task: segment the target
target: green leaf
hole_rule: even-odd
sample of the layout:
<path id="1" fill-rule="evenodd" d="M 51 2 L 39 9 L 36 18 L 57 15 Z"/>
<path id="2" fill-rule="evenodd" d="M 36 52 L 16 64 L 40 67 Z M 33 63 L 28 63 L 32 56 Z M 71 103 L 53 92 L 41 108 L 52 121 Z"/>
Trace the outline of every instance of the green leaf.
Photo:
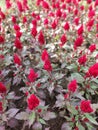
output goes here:
<path id="1" fill-rule="evenodd" d="M 45 115 L 44 114 L 43 119 L 47 121 L 51 119 L 56 118 L 56 114 L 53 112 L 47 111 Z"/>
<path id="2" fill-rule="evenodd" d="M 66 68 L 70 70 L 74 70 L 72 69 L 77 70 L 77 66 L 74 64 L 72 64 L 66 67 Z"/>
<path id="3" fill-rule="evenodd" d="M 86 124 L 88 128 L 88 130 L 93 130 L 93 126 L 92 126 L 88 123 L 86 121 Z"/>
<path id="4" fill-rule="evenodd" d="M 92 85 L 90 87 L 95 90 L 96 88 L 97 90 L 98 86 Z"/>
<path id="5" fill-rule="evenodd" d="M 56 73 L 54 76 L 56 80 L 62 79 L 64 76 L 64 74 L 60 73 Z"/>
<path id="6" fill-rule="evenodd" d="M 15 119 L 22 120 L 27 120 L 29 116 L 27 112 L 22 112 L 18 113 L 15 117 Z"/>
<path id="7" fill-rule="evenodd" d="M 85 130 L 85 129 L 80 123 L 80 121 L 78 125 L 79 130 Z"/>
<path id="8" fill-rule="evenodd" d="M 58 40 L 59 39 L 59 35 L 56 35 L 55 40 Z"/>
<path id="9" fill-rule="evenodd" d="M 68 111 L 72 113 L 73 115 L 77 115 L 78 113 L 76 109 L 73 107 L 75 106 L 73 106 L 68 103 L 66 103 Z"/>
<path id="10" fill-rule="evenodd" d="M 41 124 L 46 124 L 46 122 L 44 120 L 40 118 L 39 121 Z"/>
<path id="11" fill-rule="evenodd" d="M 65 61 L 63 64 L 62 62 L 61 68 L 63 68 L 67 65 Z"/>
<path id="12" fill-rule="evenodd" d="M 76 79 L 78 83 L 83 83 L 84 81 L 83 75 L 82 77 L 79 73 L 72 73 L 71 76 L 71 80 Z"/>
<path id="13" fill-rule="evenodd" d="M 92 78 L 94 79 L 90 80 L 98 84 L 98 79 Z"/>
<path id="14" fill-rule="evenodd" d="M 89 114 L 85 114 L 86 118 L 88 118 L 90 122 L 96 125 L 98 125 L 97 121 L 91 116 Z"/>
<path id="15" fill-rule="evenodd" d="M 36 116 L 34 111 L 30 114 L 29 119 L 29 127 L 34 123 L 35 119 Z"/>
<path id="16" fill-rule="evenodd" d="M 71 121 L 72 119 L 70 117 L 64 116 L 64 117 L 67 121 Z"/>

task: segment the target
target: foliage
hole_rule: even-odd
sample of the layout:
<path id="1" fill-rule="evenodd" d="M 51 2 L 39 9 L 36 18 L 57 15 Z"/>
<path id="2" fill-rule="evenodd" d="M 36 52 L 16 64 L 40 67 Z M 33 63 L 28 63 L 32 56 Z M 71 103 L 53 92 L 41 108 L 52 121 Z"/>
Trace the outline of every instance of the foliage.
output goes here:
<path id="1" fill-rule="evenodd" d="M 98 0 L 94 1 L 90 0 L 85 1 L 83 0 L 37 0 L 31 1 L 25 0 L 21 1 L 17 0 L 16 1 L 6 0 L 6 10 L 3 12 L 1 8 L 0 13 L 0 79 L 0 125 L 1 129 L 5 129 L 9 127 L 14 128 L 18 126 L 20 121 L 22 121 L 23 125 L 21 129 L 23 130 L 27 127 L 35 130 L 48 129 L 52 129 L 48 122 L 58 118 L 63 119 L 63 123 L 61 124 L 60 129 L 77 130 L 91 130 L 98 127 L 97 117 L 98 115 L 98 49 L 97 45 L 98 39 L 98 10 Z"/>

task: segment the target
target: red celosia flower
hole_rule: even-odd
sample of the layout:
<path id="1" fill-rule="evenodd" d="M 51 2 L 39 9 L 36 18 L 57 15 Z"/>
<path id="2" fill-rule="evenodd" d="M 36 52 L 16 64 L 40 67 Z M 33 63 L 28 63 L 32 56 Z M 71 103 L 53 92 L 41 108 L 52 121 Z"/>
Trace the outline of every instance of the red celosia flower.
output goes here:
<path id="1" fill-rule="evenodd" d="M 70 26 L 68 22 L 66 22 L 64 26 L 65 31 L 66 30 L 69 30 L 70 28 Z"/>
<path id="2" fill-rule="evenodd" d="M 16 37 L 19 38 L 22 36 L 22 32 L 18 31 L 16 31 Z"/>
<path id="3" fill-rule="evenodd" d="M 55 16 L 54 12 L 49 11 L 51 12 L 47 15 L 50 17 L 54 17 Z"/>
<path id="4" fill-rule="evenodd" d="M 57 17 L 61 17 L 62 15 L 61 9 L 59 9 L 56 11 L 56 15 Z"/>
<path id="5" fill-rule="evenodd" d="M 48 19 L 46 19 L 48 18 L 44 19 L 44 25 L 47 25 L 48 23 Z"/>
<path id="6" fill-rule="evenodd" d="M 83 37 L 81 36 L 80 36 L 75 40 L 74 44 L 74 48 L 75 46 L 76 48 L 82 45 L 83 41 Z"/>
<path id="7" fill-rule="evenodd" d="M 23 12 L 23 10 L 22 3 L 19 1 L 17 1 L 17 6 L 19 11 L 22 12 Z"/>
<path id="8" fill-rule="evenodd" d="M 45 61 L 50 58 L 49 57 L 48 53 L 46 49 L 45 48 L 43 52 L 42 53 L 41 58 L 44 62 Z"/>
<path id="9" fill-rule="evenodd" d="M 91 5 L 90 5 L 88 10 L 93 10 L 93 6 Z"/>
<path id="10" fill-rule="evenodd" d="M 88 118 L 84 118 L 83 121 L 85 122 L 89 122 L 89 119 Z"/>
<path id="11" fill-rule="evenodd" d="M 75 127 L 74 130 L 79 130 L 79 128 L 77 127 Z"/>
<path id="12" fill-rule="evenodd" d="M 17 31 L 21 30 L 20 29 L 19 25 L 15 24 L 14 26 L 14 30 Z"/>
<path id="13" fill-rule="evenodd" d="M 57 21 L 55 20 L 54 20 L 51 25 L 52 29 L 56 29 L 57 25 Z"/>
<path id="14" fill-rule="evenodd" d="M 68 85 L 68 90 L 72 92 L 75 92 L 77 89 L 77 81 L 76 80 L 72 80 Z"/>
<path id="15" fill-rule="evenodd" d="M 85 79 L 90 77 L 90 76 L 89 72 L 86 72 L 84 77 Z"/>
<path id="16" fill-rule="evenodd" d="M 79 11 L 77 10 L 79 9 L 75 9 L 74 11 L 74 15 L 77 16 Z"/>
<path id="17" fill-rule="evenodd" d="M 88 13 L 88 17 L 91 18 L 93 18 L 95 15 L 95 10 L 90 10 Z"/>
<path id="18" fill-rule="evenodd" d="M 71 3 L 72 0 L 66 0 L 66 3 Z"/>
<path id="19" fill-rule="evenodd" d="M 98 6 L 98 0 L 95 1 L 95 6 Z"/>
<path id="20" fill-rule="evenodd" d="M 90 87 L 89 83 L 88 85 L 87 83 L 86 88 L 89 89 Z"/>
<path id="21" fill-rule="evenodd" d="M 37 86 L 38 88 L 41 87 L 41 83 L 38 83 Z"/>
<path id="22" fill-rule="evenodd" d="M 14 44 L 17 49 L 22 49 L 23 47 L 21 42 L 19 38 L 16 37 L 15 42 Z"/>
<path id="23" fill-rule="evenodd" d="M 14 16 L 12 16 L 12 21 L 15 25 L 16 21 L 16 17 Z"/>
<path id="24" fill-rule="evenodd" d="M 35 71 L 32 69 L 31 68 L 28 76 L 28 78 L 30 82 L 34 82 L 38 76 L 37 72 L 36 74 Z"/>
<path id="25" fill-rule="evenodd" d="M 52 71 L 52 68 L 50 60 L 49 59 L 45 61 L 44 65 L 44 69 L 48 71 Z"/>
<path id="26" fill-rule="evenodd" d="M 31 14 L 33 18 L 36 18 L 36 13 L 35 12 L 31 12 L 33 13 Z"/>
<path id="27" fill-rule="evenodd" d="M 66 12 L 63 12 L 62 14 L 62 18 L 64 18 L 65 19 L 67 15 Z"/>
<path id="28" fill-rule="evenodd" d="M 37 20 L 35 19 L 33 20 L 32 21 L 33 27 L 36 27 L 37 25 Z"/>
<path id="29" fill-rule="evenodd" d="M 73 0 L 73 4 L 76 6 L 78 6 L 78 1 L 77 0 Z"/>
<path id="30" fill-rule="evenodd" d="M 98 59 L 98 54 L 96 54 L 95 58 Z"/>
<path id="31" fill-rule="evenodd" d="M 5 41 L 4 37 L 1 35 L 0 36 L 0 44 L 3 44 Z"/>
<path id="32" fill-rule="evenodd" d="M 18 54 L 14 54 L 14 63 L 20 65 L 21 65 L 21 59 Z"/>
<path id="33" fill-rule="evenodd" d="M 1 101 L 0 103 L 0 112 L 4 111 L 3 110 L 3 106 Z"/>
<path id="34" fill-rule="evenodd" d="M 93 0 L 87 0 L 87 2 L 89 5 L 92 1 Z"/>
<path id="35" fill-rule="evenodd" d="M 28 107 L 30 110 L 34 110 L 37 106 L 39 106 L 40 101 L 39 100 L 36 96 L 37 95 L 32 94 L 32 96 L 31 94 L 27 101 L 28 105 Z"/>
<path id="36" fill-rule="evenodd" d="M 52 8 L 55 9 L 56 8 L 55 3 L 52 3 Z"/>
<path id="37" fill-rule="evenodd" d="M 2 11 L 0 7 L 0 15 L 3 20 L 4 20 L 6 16 L 5 15 Z"/>
<path id="38" fill-rule="evenodd" d="M 84 9 L 84 6 L 82 5 L 81 4 L 80 8 L 83 12 Z"/>
<path id="39" fill-rule="evenodd" d="M 82 112 L 86 113 L 90 113 L 93 112 L 93 109 L 92 109 L 90 100 L 82 100 L 80 104 L 80 108 Z"/>
<path id="40" fill-rule="evenodd" d="M 68 9 L 68 13 L 70 13 L 72 11 L 72 7 L 68 6 L 67 11 Z M 73 11 L 75 12 L 75 10 Z M 74 13 L 74 14 L 75 14 L 76 13 Z"/>
<path id="41" fill-rule="evenodd" d="M 39 14 L 36 16 L 36 20 L 39 21 L 41 20 L 41 18 Z"/>
<path id="42" fill-rule="evenodd" d="M 82 25 L 78 28 L 77 32 L 79 36 L 80 35 L 83 33 L 84 29 L 83 30 L 83 25 Z"/>
<path id="43" fill-rule="evenodd" d="M 42 111 L 42 109 L 38 109 L 38 112 L 41 113 Z"/>
<path id="44" fill-rule="evenodd" d="M 10 0 L 6 0 L 6 7 L 7 9 L 11 8 L 12 5 Z"/>
<path id="45" fill-rule="evenodd" d="M 81 56 L 78 60 L 79 64 L 81 65 L 85 65 L 85 64 L 87 60 L 87 59 L 86 55 Z"/>
<path id="46" fill-rule="evenodd" d="M 98 76 L 98 63 L 96 63 L 90 67 L 88 71 L 91 77 L 92 75 L 94 78 Z"/>
<path id="47" fill-rule="evenodd" d="M 0 93 L 6 93 L 6 89 L 5 85 L 1 82 L 0 83 Z"/>
<path id="48" fill-rule="evenodd" d="M 27 0 L 23 0 L 23 8 L 24 10 L 28 10 L 29 9 Z"/>
<path id="49" fill-rule="evenodd" d="M 23 18 L 23 23 L 25 24 L 27 21 L 27 17 L 25 15 Z"/>
<path id="50" fill-rule="evenodd" d="M 60 2 L 58 0 L 55 4 L 55 5 L 57 9 L 60 8 Z"/>
<path id="51" fill-rule="evenodd" d="M 64 0 L 61 0 L 61 2 L 64 2 Z"/>
<path id="52" fill-rule="evenodd" d="M 64 98 L 67 99 L 69 98 L 69 93 L 65 93 L 67 94 L 64 94 Z"/>
<path id="53" fill-rule="evenodd" d="M 94 21 L 96 20 L 92 19 L 87 22 L 87 27 L 92 27 L 94 25 Z"/>
<path id="54" fill-rule="evenodd" d="M 0 59 L 4 60 L 4 55 L 2 54 L 0 54 Z"/>
<path id="55" fill-rule="evenodd" d="M 27 81 L 26 84 L 28 86 L 30 86 L 31 83 Z"/>
<path id="56" fill-rule="evenodd" d="M 62 9 L 66 9 L 66 4 L 64 2 L 61 7 Z"/>
<path id="57" fill-rule="evenodd" d="M 49 9 L 50 8 L 48 3 L 44 0 L 42 2 L 42 7 L 45 9 Z"/>
<path id="58" fill-rule="evenodd" d="M 2 19 L 0 18 L 0 25 L 1 23 Z M 0 26 L 0 32 L 2 27 L 1 26 L 1 24 Z"/>
<path id="59" fill-rule="evenodd" d="M 38 38 L 38 40 L 41 46 L 42 45 L 46 42 L 45 41 L 44 36 L 42 31 L 40 31 Z"/>
<path id="60" fill-rule="evenodd" d="M 42 0 L 36 0 L 36 5 L 39 6 L 41 4 Z"/>
<path id="61" fill-rule="evenodd" d="M 26 90 L 25 95 L 28 96 L 29 94 L 28 90 L 27 92 Z"/>
<path id="62" fill-rule="evenodd" d="M 65 43 L 67 40 L 66 35 L 64 34 L 62 35 L 60 40 L 62 44 L 66 44 Z"/>
<path id="63" fill-rule="evenodd" d="M 96 44 L 91 44 L 89 47 L 90 52 L 94 52 L 96 49 Z"/>
<path id="64" fill-rule="evenodd" d="M 77 26 L 79 23 L 80 18 L 79 20 L 79 18 L 75 18 L 74 21 L 74 22 Z"/>
<path id="65" fill-rule="evenodd" d="M 74 107 L 76 108 L 74 109 L 79 110 L 79 106 L 78 105 Z"/>
<path id="66" fill-rule="evenodd" d="M 32 36 L 35 38 L 37 34 L 37 30 L 36 27 L 33 27 L 31 31 Z"/>
<path id="67" fill-rule="evenodd" d="M 96 38 L 98 38 L 98 32 L 96 35 Z"/>

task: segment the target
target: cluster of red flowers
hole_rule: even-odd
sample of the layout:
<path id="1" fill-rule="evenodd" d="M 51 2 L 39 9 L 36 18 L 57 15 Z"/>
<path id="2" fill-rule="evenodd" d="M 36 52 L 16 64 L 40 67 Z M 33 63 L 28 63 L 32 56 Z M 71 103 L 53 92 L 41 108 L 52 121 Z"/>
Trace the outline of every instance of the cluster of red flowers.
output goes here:
<path id="1" fill-rule="evenodd" d="M 19 56 L 17 55 L 19 54 L 14 54 L 14 63 L 20 65 L 21 65 L 21 60 Z"/>
<path id="2" fill-rule="evenodd" d="M 52 68 L 51 63 L 49 59 L 49 55 L 46 49 L 42 52 L 42 56 L 41 57 L 44 63 L 44 69 L 48 71 L 52 71 Z"/>
<path id="3" fill-rule="evenodd" d="M 71 92 L 75 92 L 77 89 L 77 85 L 78 87 L 77 82 L 76 80 L 72 80 L 68 85 L 68 90 Z"/>
<path id="4" fill-rule="evenodd" d="M 6 93 L 6 89 L 5 85 L 1 82 L 0 83 L 0 93 Z"/>
<path id="5" fill-rule="evenodd" d="M 0 95 L 5 94 L 7 90 L 6 86 L 1 82 L 0 83 Z M 3 110 L 3 105 L 1 101 L 0 102 L 0 112 L 4 111 Z"/>
<path id="6" fill-rule="evenodd" d="M 37 72 L 36 74 L 35 71 L 32 69 L 31 68 L 28 76 L 28 78 L 30 82 L 34 82 L 38 76 Z"/>
<path id="7" fill-rule="evenodd" d="M 81 111 L 85 113 L 89 113 L 93 112 L 93 110 L 91 106 L 91 102 L 88 100 L 84 100 L 82 101 L 81 102 L 80 107 Z"/>
<path id="8" fill-rule="evenodd" d="M 34 110 L 38 105 L 39 107 L 39 103 L 40 103 L 38 98 L 33 94 L 29 96 L 31 97 L 28 98 L 27 104 L 28 102 L 28 107 L 30 110 Z"/>
<path id="9" fill-rule="evenodd" d="M 90 67 L 88 71 L 91 77 L 92 75 L 95 79 L 98 75 L 98 63 L 96 63 Z"/>
<path id="10" fill-rule="evenodd" d="M 5 40 L 3 36 L 1 34 L 0 36 L 0 44 L 3 44 Z"/>
<path id="11" fill-rule="evenodd" d="M 39 45 L 38 46 L 40 50 L 41 48 L 41 54 L 40 58 L 43 62 L 43 69 L 49 72 L 52 72 L 53 68 L 52 67 L 51 58 L 48 52 L 47 46 L 47 31 L 49 34 L 50 42 L 55 42 L 56 40 L 57 48 L 63 49 L 61 48 L 65 47 L 64 50 L 66 50 L 66 45 L 68 45 L 68 47 L 73 47 L 70 49 L 74 52 L 78 52 L 80 48 L 85 46 L 86 43 L 90 42 L 91 36 L 89 36 L 88 32 L 92 32 L 93 28 L 95 28 L 95 32 L 94 37 L 92 34 L 92 39 L 94 38 L 90 44 L 87 48 L 87 52 L 83 50 L 83 53 L 80 54 L 78 60 L 79 67 L 86 65 L 89 60 L 89 55 L 92 55 L 95 50 L 97 49 L 96 42 L 98 39 L 98 19 L 96 11 L 98 4 L 98 0 L 95 1 L 93 7 L 91 4 L 92 0 L 88 0 L 86 1 L 88 5 L 87 18 L 85 21 L 81 21 L 85 19 L 84 18 L 83 14 L 85 10 L 85 6 L 81 4 L 78 4 L 83 0 L 47 0 L 36 0 L 36 6 L 40 8 L 38 9 L 41 10 L 42 8 L 43 14 L 43 18 L 42 16 L 42 12 L 38 12 L 34 11 L 30 14 L 29 13 L 28 18 L 25 14 L 26 10 L 28 14 L 29 9 L 27 0 L 16 0 L 16 4 L 18 11 L 19 17 L 20 15 L 19 19 L 18 19 L 16 15 L 11 14 L 11 23 L 13 27 L 12 29 L 13 34 L 14 34 L 12 38 L 14 42 L 12 46 L 12 50 L 15 50 L 15 53 L 11 54 L 13 55 L 13 61 L 18 67 L 22 67 L 23 63 L 25 59 L 22 55 L 22 53 L 21 53 L 25 47 L 29 48 L 29 46 L 33 45 L 32 41 L 29 45 L 29 41 L 24 47 L 24 41 L 22 40 L 24 37 L 24 30 L 28 31 L 28 36 L 30 33 L 30 38 L 28 41 L 32 39 L 34 40 L 34 44 Z M 6 15 L 2 10 L 0 7 L 0 43 L 1 46 L 5 45 L 6 39 L 5 33 L 7 29 L 4 29 L 3 25 L 3 21 L 6 20 Z M 27 100 L 28 107 L 31 111 L 35 109 L 39 106 L 40 102 L 39 98 L 34 94 L 29 95 L 29 92 L 26 92 L 26 96 L 30 95 L 29 96 Z M 64 95 L 65 99 L 69 98 L 71 93 L 75 93 L 77 91 L 78 87 L 78 83 L 77 79 L 71 80 L 67 87 L 68 89 L 68 93 Z M 91 102 L 88 100 L 82 100 L 80 103 L 80 107 L 78 106 L 80 109 L 81 113 L 89 113 L 93 112 L 92 105 L 91 107 Z M 29 82 L 27 82 L 27 85 L 31 85 L 33 83 L 38 79 L 39 75 L 35 71 L 35 67 L 34 69 L 30 68 L 27 78 Z M 93 65 L 89 67 L 87 74 L 88 77 L 91 77 L 96 78 L 98 75 L 98 63 L 94 63 Z M 1 82 L 0 83 L 0 91 L 1 95 L 5 94 L 7 90 L 5 85 Z M 13 6 L 13 3 L 11 3 L 11 0 L 6 0 L 6 8 L 9 9 Z M 0 104 L 0 111 L 3 111 L 3 105 L 1 101 Z M 0 55 L 0 59 L 4 59 L 4 55 Z M 41 83 L 39 83 L 35 86 L 40 87 Z M 61 63 L 67 58 L 63 59 L 61 59 L 60 63 Z M 61 57 L 58 53 L 59 61 Z M 87 85 L 88 88 L 90 88 L 90 85 Z M 78 127 L 76 127 L 75 130 L 78 130 Z M 22 22 L 20 25 L 19 20 Z M 22 27 L 26 29 L 22 30 Z M 74 33 L 76 35 L 73 37 Z M 72 60 L 70 63 L 73 62 Z"/>
<path id="12" fill-rule="evenodd" d="M 79 64 L 81 65 L 85 65 L 85 64 L 87 60 L 87 59 L 86 55 L 81 56 L 78 60 Z"/>

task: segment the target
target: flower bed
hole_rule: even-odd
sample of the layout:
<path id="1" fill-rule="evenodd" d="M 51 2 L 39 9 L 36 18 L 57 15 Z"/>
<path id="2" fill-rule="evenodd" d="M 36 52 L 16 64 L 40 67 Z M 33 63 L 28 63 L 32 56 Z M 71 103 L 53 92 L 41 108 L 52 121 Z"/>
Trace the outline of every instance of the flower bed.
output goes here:
<path id="1" fill-rule="evenodd" d="M 20 1 L 18 0 L 14 1 L 6 0 L 6 9 L 4 13 L 1 8 L 0 11 L 0 115 L 0 129 L 5 130 L 13 130 L 17 129 L 26 130 L 66 130 L 97 130 L 98 126 L 98 44 L 97 46 L 98 38 L 98 0 L 95 1 L 89 0 L 86 1 L 82 0 L 32 0 L 29 5 L 27 0 Z"/>

